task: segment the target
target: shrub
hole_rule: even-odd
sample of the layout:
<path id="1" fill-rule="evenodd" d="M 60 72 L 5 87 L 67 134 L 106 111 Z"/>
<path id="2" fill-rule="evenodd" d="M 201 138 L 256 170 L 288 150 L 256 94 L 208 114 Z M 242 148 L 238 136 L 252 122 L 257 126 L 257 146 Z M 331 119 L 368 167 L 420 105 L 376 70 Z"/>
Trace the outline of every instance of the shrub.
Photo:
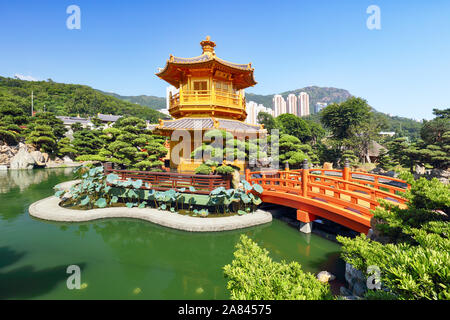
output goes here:
<path id="1" fill-rule="evenodd" d="M 411 185 L 411 190 L 406 194 L 410 201 L 410 204 L 416 208 L 421 208 L 431 210 L 442 210 L 447 213 L 450 212 L 450 185 L 441 183 L 438 179 L 434 178 L 432 180 L 428 180 L 422 177 Z"/>
<path id="2" fill-rule="evenodd" d="M 216 168 L 215 173 L 221 175 L 229 175 L 233 173 L 234 172 L 234 168 L 230 166 L 224 165 L 223 165 Z"/>
<path id="3" fill-rule="evenodd" d="M 227 286 L 231 293 L 231 299 L 236 300 L 272 300 L 276 299 L 295 300 L 319 300 L 332 299 L 332 295 L 328 284 L 324 284 L 318 281 L 314 275 L 303 271 L 301 265 L 296 262 L 287 263 L 283 261 L 281 262 L 274 262 L 269 256 L 269 252 L 265 249 L 260 247 L 245 235 L 241 235 L 240 240 L 236 247 L 234 254 L 234 259 L 231 264 L 224 266 L 224 271 L 225 277 L 229 279 Z"/>
<path id="4" fill-rule="evenodd" d="M 384 245 L 376 241 L 371 241 L 363 235 L 354 239 L 338 237 L 338 241 L 342 243 L 342 255 L 345 261 L 362 271 L 366 270 L 368 266 L 375 265 L 379 267 L 381 272 L 381 281 L 387 290 L 389 295 L 398 299 L 450 299 L 450 228 L 448 215 L 435 210 L 438 209 L 448 212 L 450 195 L 449 187 L 441 183 L 436 179 L 429 181 L 422 178 L 411 183 L 411 191 L 406 194 L 409 199 L 408 208 L 402 209 L 395 205 L 385 202 L 374 211 L 375 229 L 389 242 Z M 367 298 L 386 298 L 385 294 L 369 292 Z"/>
<path id="5" fill-rule="evenodd" d="M 212 168 L 205 164 L 202 164 L 195 169 L 195 174 L 208 175 L 212 172 Z"/>

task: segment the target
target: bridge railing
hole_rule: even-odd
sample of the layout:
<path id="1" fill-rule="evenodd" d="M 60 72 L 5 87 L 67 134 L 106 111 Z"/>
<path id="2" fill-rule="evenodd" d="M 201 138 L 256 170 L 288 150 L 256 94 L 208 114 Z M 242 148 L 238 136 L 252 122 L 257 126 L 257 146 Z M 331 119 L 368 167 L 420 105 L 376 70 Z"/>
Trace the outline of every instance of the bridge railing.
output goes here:
<path id="1" fill-rule="evenodd" d="M 144 183 L 141 189 L 146 189 L 145 183 L 151 184 L 151 189 L 163 191 L 172 189 L 176 190 L 185 189 L 183 192 L 189 193 L 208 194 L 216 188 L 221 187 L 228 189 L 231 187 L 231 180 L 229 176 L 213 175 L 206 175 L 184 174 L 165 172 L 134 171 L 130 170 L 119 170 L 106 167 L 104 170 L 105 175 L 110 173 L 114 173 L 118 175 L 120 180 L 126 180 L 129 178 L 133 180 L 142 180 Z M 189 192 L 189 186 L 193 186 L 196 190 L 195 192 Z"/>
<path id="2" fill-rule="evenodd" d="M 406 188 L 388 185 L 378 181 L 385 176 L 369 175 L 374 177 L 373 181 L 362 180 L 353 178 L 349 168 L 342 170 L 316 169 L 307 169 L 307 162 L 304 169 L 296 170 L 274 171 L 258 171 L 254 172 L 246 171 L 246 180 L 252 183 L 257 183 L 261 185 L 264 190 L 289 193 L 308 198 L 321 201 L 347 209 L 351 210 L 366 216 L 371 216 L 370 210 L 374 210 L 379 204 L 378 200 L 382 199 L 402 204 L 406 203 L 406 199 L 401 196 L 408 186 L 404 181 L 393 178 L 392 181 L 396 180 L 404 184 Z M 330 176 L 326 172 L 334 172 Z"/>

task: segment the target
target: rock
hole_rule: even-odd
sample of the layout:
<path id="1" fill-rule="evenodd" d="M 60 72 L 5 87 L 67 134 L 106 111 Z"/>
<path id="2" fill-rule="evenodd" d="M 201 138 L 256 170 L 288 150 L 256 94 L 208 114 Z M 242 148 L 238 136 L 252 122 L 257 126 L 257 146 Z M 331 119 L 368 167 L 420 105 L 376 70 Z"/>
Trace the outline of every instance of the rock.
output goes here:
<path id="1" fill-rule="evenodd" d="M 8 163 L 10 162 L 10 158 L 7 154 L 3 153 L 0 153 L 0 163 L 4 163 L 2 164 Z"/>
<path id="2" fill-rule="evenodd" d="M 1 144 L 1 141 L 0 143 L 0 164 L 9 164 L 11 160 L 18 151 L 18 146 L 9 146 L 5 144 Z"/>
<path id="3" fill-rule="evenodd" d="M 432 169 L 431 171 L 430 169 L 429 177 L 432 178 L 436 178 L 441 182 L 445 184 L 448 184 L 450 179 L 450 170 L 436 169 Z"/>
<path id="4" fill-rule="evenodd" d="M 367 291 L 367 287 L 364 282 L 359 281 L 354 284 L 353 289 L 352 291 L 353 295 L 361 297 L 364 296 Z"/>
<path id="5" fill-rule="evenodd" d="M 416 165 L 415 168 L 415 173 L 419 175 L 424 175 L 426 172 L 426 170 L 424 166 Z"/>
<path id="6" fill-rule="evenodd" d="M 391 171 L 386 172 L 385 176 L 386 175 L 387 176 L 396 178 L 398 175 L 396 172 L 391 170 Z"/>
<path id="7" fill-rule="evenodd" d="M 326 283 L 335 279 L 335 276 L 327 271 L 322 271 L 317 274 L 317 278 L 320 282 L 325 283 Z"/>
<path id="8" fill-rule="evenodd" d="M 324 162 L 323 167 L 323 169 L 329 170 L 333 169 L 333 163 L 328 162 Z"/>
<path id="9" fill-rule="evenodd" d="M 380 167 L 378 167 L 374 168 L 374 169 L 370 171 L 370 173 L 375 174 L 385 174 L 386 172 L 385 170 Z"/>
<path id="10" fill-rule="evenodd" d="M 66 155 L 67 156 L 64 156 L 62 160 L 63 160 L 64 163 L 72 163 L 74 162 L 71 158 Z"/>
<path id="11" fill-rule="evenodd" d="M 340 288 L 340 295 L 345 296 L 351 296 L 352 294 L 352 292 L 348 289 L 342 286 Z"/>
<path id="12" fill-rule="evenodd" d="M 44 166 L 45 164 L 45 159 L 43 155 L 40 151 L 32 151 L 30 154 L 33 158 L 35 161 L 36 165 L 40 166 Z"/>
<path id="13" fill-rule="evenodd" d="M 24 146 L 20 148 L 18 153 L 11 159 L 10 165 L 10 169 L 30 169 L 34 168 L 35 162 L 34 158 L 28 152 L 28 151 L 26 146 L 22 144 Z"/>
<path id="14" fill-rule="evenodd" d="M 44 152 L 45 153 L 42 153 L 43 158 L 45 163 L 47 163 L 49 160 L 49 154 Z"/>
<path id="15" fill-rule="evenodd" d="M 351 295 L 347 295 L 349 296 L 343 296 L 342 299 L 345 300 L 361 300 L 361 298 L 357 296 Z"/>

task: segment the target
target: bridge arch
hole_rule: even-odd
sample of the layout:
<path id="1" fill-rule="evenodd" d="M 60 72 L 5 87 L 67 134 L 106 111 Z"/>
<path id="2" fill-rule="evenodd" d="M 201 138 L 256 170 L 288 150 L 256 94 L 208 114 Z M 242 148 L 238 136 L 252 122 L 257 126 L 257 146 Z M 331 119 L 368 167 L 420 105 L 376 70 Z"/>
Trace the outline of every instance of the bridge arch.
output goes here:
<path id="1" fill-rule="evenodd" d="M 252 183 L 259 183 L 264 189 L 260 196 L 263 202 L 281 205 L 297 209 L 297 218 L 303 225 L 301 231 L 310 232 L 312 223 L 318 216 L 337 223 L 355 231 L 367 234 L 371 226 L 370 221 L 373 215 L 371 211 L 378 207 L 380 199 L 394 203 L 400 206 L 406 206 L 406 200 L 402 194 L 410 187 L 404 180 L 384 176 L 351 171 L 348 165 L 341 170 L 315 169 L 309 169 L 305 162 L 303 169 L 278 171 L 273 170 L 261 171 L 246 171 L 246 180 Z"/>

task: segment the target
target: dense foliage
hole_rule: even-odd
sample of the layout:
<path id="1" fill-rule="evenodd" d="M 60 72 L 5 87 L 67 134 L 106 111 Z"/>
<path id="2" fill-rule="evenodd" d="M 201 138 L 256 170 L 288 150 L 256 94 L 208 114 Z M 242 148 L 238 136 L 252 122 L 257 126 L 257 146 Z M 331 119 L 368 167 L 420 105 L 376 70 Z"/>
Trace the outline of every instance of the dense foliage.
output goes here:
<path id="1" fill-rule="evenodd" d="M 31 115 L 31 96 L 32 90 L 34 95 L 34 111 L 49 111 L 58 115 L 77 116 L 90 116 L 99 113 L 136 116 L 156 123 L 160 118 L 165 118 L 165 115 L 148 107 L 125 101 L 116 98 L 102 93 L 87 86 L 82 85 L 64 84 L 51 81 L 26 81 L 15 79 L 0 77 L 0 106 L 11 105 L 19 108 L 27 115 Z"/>
<path id="2" fill-rule="evenodd" d="M 359 98 L 353 97 L 339 104 L 332 104 L 323 109 L 320 115 L 320 119 L 323 125 L 331 131 L 331 135 L 329 145 L 331 149 L 334 149 L 333 153 L 338 155 L 337 163 L 342 157 L 342 152 L 348 150 L 352 150 L 354 154 L 358 157 L 361 162 L 370 162 L 369 155 L 369 149 L 371 144 L 378 136 L 379 132 L 385 128 L 385 124 L 371 109 L 366 100 Z"/>
<path id="3" fill-rule="evenodd" d="M 19 140 L 22 136 L 23 126 L 27 124 L 29 120 L 22 109 L 15 106 L 12 102 L 8 102 L 0 105 L 0 141 L 4 141 L 7 145 L 15 145 Z"/>
<path id="4" fill-rule="evenodd" d="M 314 152 L 312 148 L 309 144 L 303 144 L 297 137 L 287 134 L 281 134 L 278 143 L 274 142 L 275 148 L 278 146 L 279 154 L 278 160 L 281 166 L 287 162 L 291 169 L 296 168 L 300 168 L 304 160 L 307 159 L 310 164 L 318 164 L 319 160 L 317 156 Z M 273 158 L 277 161 L 276 157 Z"/>
<path id="5" fill-rule="evenodd" d="M 194 159 L 203 160 L 204 162 L 211 161 L 221 164 L 224 162 L 233 162 L 234 160 L 249 161 L 253 164 L 259 161 L 264 161 L 267 157 L 267 146 L 262 144 L 258 139 L 249 139 L 243 140 L 234 138 L 233 134 L 223 130 L 215 129 L 207 131 L 204 135 L 204 140 L 203 144 L 192 151 L 191 156 Z M 201 171 L 209 171 L 206 167 L 202 165 Z M 229 169 L 220 169 L 224 171 Z"/>
<path id="6" fill-rule="evenodd" d="M 314 275 L 303 271 L 301 265 L 296 262 L 287 263 L 283 261 L 281 262 L 276 262 L 271 259 L 267 250 L 258 246 L 258 245 L 245 235 L 241 235 L 240 241 L 236 246 L 236 250 L 234 253 L 234 259 L 231 264 L 224 266 L 224 273 L 228 281 L 227 287 L 230 291 L 232 300 L 319 300 L 332 299 L 332 295 L 328 284 L 324 284 L 318 281 Z"/>
<path id="7" fill-rule="evenodd" d="M 342 243 L 343 258 L 361 271 L 366 271 L 368 266 L 374 265 L 379 267 L 381 271 L 381 280 L 384 290 L 377 292 L 368 292 L 369 298 L 422 299 L 450 299 L 450 222 L 448 217 L 450 205 L 450 185 L 444 185 L 436 179 L 428 180 L 422 178 L 412 183 L 411 189 L 407 195 L 409 202 L 407 209 L 402 209 L 397 206 L 385 203 L 374 211 L 375 227 L 376 231 L 385 244 L 370 240 L 363 235 L 354 239 L 339 237 L 338 240 Z"/>
<path id="8" fill-rule="evenodd" d="M 167 153 L 167 149 L 164 147 L 165 137 L 154 135 L 146 128 L 146 122 L 136 117 L 122 117 L 112 127 L 101 130 L 94 130 L 84 129 L 74 133 L 74 146 L 80 148 L 84 153 L 75 159 L 80 161 L 91 160 L 110 162 L 115 163 L 123 168 L 142 170 L 159 171 L 163 164 L 161 160 Z"/>
<path id="9" fill-rule="evenodd" d="M 421 138 L 414 142 L 405 137 L 395 138 L 387 143 L 389 160 L 391 165 L 401 165 L 413 169 L 415 165 L 422 165 L 432 168 L 440 168 L 445 169 L 450 167 L 450 118 L 448 114 L 450 109 L 442 110 L 434 109 L 435 119 L 429 121 L 425 121 L 420 131 Z"/>
<path id="10" fill-rule="evenodd" d="M 119 99 L 143 106 L 147 106 L 153 109 L 158 110 L 165 109 L 166 107 L 166 99 L 162 97 L 150 96 L 145 95 L 133 96 L 122 96 L 118 94 L 100 91 L 101 93 L 112 96 Z"/>

